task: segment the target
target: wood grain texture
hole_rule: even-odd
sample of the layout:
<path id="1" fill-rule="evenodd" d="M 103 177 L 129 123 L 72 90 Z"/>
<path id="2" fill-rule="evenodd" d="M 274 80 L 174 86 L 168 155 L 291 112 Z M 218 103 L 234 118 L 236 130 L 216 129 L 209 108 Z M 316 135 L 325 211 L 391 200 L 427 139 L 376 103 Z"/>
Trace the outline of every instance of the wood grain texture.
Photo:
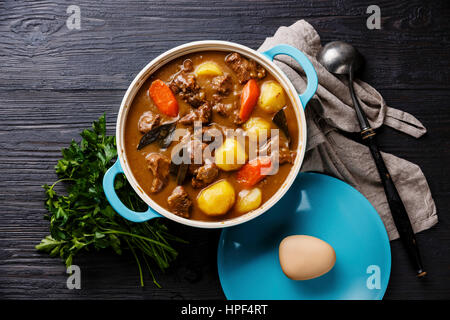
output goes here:
<path id="1" fill-rule="evenodd" d="M 37 252 L 34 247 L 48 232 L 48 223 L 44 220 L 43 193 L 41 185 L 55 181 L 54 166 L 63 148 L 95 119 L 106 111 L 109 133 L 113 133 L 117 113 L 123 94 L 136 73 L 154 57 L 172 47 L 192 40 L 217 39 L 238 42 L 256 49 L 267 36 L 271 36 L 281 25 L 289 25 L 303 17 L 318 30 L 323 42 L 339 39 L 353 42 L 368 60 L 362 78 L 380 90 L 389 105 L 411 112 L 427 127 L 428 133 L 418 140 L 385 127 L 379 131 L 380 149 L 419 164 L 427 178 L 438 208 L 439 224 L 417 236 L 429 277 L 418 282 L 399 240 L 392 242 L 392 272 L 386 299 L 450 299 L 450 178 L 450 90 L 449 71 L 450 58 L 449 23 L 450 14 L 448 1 L 378 1 L 383 19 L 382 30 L 368 30 L 365 26 L 367 1 L 151 1 L 108 1 L 96 2 L 84 0 L 73 3 L 80 6 L 82 19 L 81 31 L 68 30 L 65 24 L 68 3 L 64 1 L 0 1 L 0 212 L 0 298 L 65 299 L 224 299 L 217 274 L 216 251 L 220 231 L 195 229 L 168 222 L 171 229 L 192 243 L 179 247 L 180 255 L 173 267 L 164 274 L 156 272 L 163 289 L 154 288 L 147 274 L 147 287 L 139 288 L 137 268 L 131 255 L 117 256 L 111 252 L 87 253 L 74 261 L 82 268 L 82 290 L 67 290 L 66 285 L 67 274 L 61 261 Z"/>
<path id="2" fill-rule="evenodd" d="M 153 58 L 170 48 L 189 41 L 209 39 L 229 40 L 241 43 L 256 49 L 266 37 L 273 34 L 279 26 L 287 26 L 301 18 L 305 18 L 320 31 L 324 41 L 339 38 L 354 43 L 369 60 L 367 71 L 371 83 L 379 88 L 450 88 L 449 73 L 433 71 L 449 69 L 449 45 L 448 37 L 450 26 L 447 22 L 448 7 L 444 1 L 424 2 L 419 0 L 411 1 L 377 1 L 382 10 L 383 29 L 375 31 L 365 28 L 367 2 L 363 1 L 221 1 L 216 0 L 208 1 L 105 1 L 100 4 L 94 1 L 83 0 L 76 3 L 81 8 L 82 26 L 80 31 L 70 30 L 65 26 L 67 5 L 63 2 L 34 2 L 5 1 L 0 12 L 0 35 L 1 55 L 7 57 L 1 67 L 0 88 L 44 89 L 97 89 L 126 88 L 136 73 Z"/>

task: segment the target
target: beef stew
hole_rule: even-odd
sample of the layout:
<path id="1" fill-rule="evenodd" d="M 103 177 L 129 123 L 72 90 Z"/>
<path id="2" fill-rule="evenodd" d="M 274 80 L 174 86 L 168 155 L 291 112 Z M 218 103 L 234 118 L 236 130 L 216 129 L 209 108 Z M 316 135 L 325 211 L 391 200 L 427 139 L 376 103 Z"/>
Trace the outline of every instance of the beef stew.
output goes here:
<path id="1" fill-rule="evenodd" d="M 187 55 L 167 63 L 148 78 L 134 98 L 127 116 L 125 127 L 125 152 L 133 175 L 141 188 L 160 206 L 175 214 L 185 218 L 203 221 L 218 221 L 231 219 L 256 209 L 273 196 L 282 186 L 292 167 L 298 146 L 299 132 L 295 112 L 287 94 L 272 75 L 254 61 L 234 52 L 205 51 Z M 275 161 L 280 165 L 275 174 L 268 174 Z M 175 163 L 174 154 L 191 162 Z M 249 149 L 256 146 L 259 152 L 265 151 L 267 156 L 262 156 Z M 236 158 L 230 163 L 224 160 L 230 153 Z M 178 136 L 173 129 L 184 129 L 184 134 Z M 226 136 L 232 130 L 238 137 Z M 194 130 L 194 125 L 202 124 L 200 130 Z M 270 129 L 280 129 L 272 135 Z"/>

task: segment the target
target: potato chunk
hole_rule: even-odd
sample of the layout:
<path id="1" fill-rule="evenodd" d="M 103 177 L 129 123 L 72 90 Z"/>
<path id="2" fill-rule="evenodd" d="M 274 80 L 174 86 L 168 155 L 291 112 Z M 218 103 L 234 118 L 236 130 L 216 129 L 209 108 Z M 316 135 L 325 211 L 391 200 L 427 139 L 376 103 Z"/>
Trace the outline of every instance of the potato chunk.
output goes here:
<path id="1" fill-rule="evenodd" d="M 284 107 L 286 103 L 286 100 L 284 90 L 281 85 L 274 81 L 267 81 L 262 84 L 261 88 L 261 92 L 258 101 L 258 106 L 265 111 L 269 113 L 274 113 L 278 111 Z"/>
<path id="2" fill-rule="evenodd" d="M 223 74 L 222 70 L 221 69 L 216 63 L 209 61 L 208 61 L 201 64 L 195 69 L 194 73 L 198 76 L 219 76 Z"/>
<path id="3" fill-rule="evenodd" d="M 257 140 L 261 140 L 262 137 L 268 138 L 270 135 L 270 131 L 272 127 L 270 122 L 262 118 L 258 117 L 252 117 L 246 121 L 243 125 L 243 127 L 249 138 L 256 141 Z M 266 135 L 264 137 L 264 131 Z"/>
<path id="4" fill-rule="evenodd" d="M 253 188 L 255 189 L 247 190 L 243 190 L 239 192 L 237 201 L 236 206 L 236 210 L 240 213 L 246 213 L 253 210 L 257 209 L 261 204 L 262 200 L 262 193 L 260 189 L 258 188 Z"/>
<path id="5" fill-rule="evenodd" d="M 215 162 L 217 166 L 221 169 L 225 171 L 230 171 L 238 169 L 244 165 L 248 157 L 246 152 L 242 145 L 238 142 L 236 138 L 232 137 L 226 139 L 220 147 L 216 149 L 215 154 Z"/>
<path id="6" fill-rule="evenodd" d="M 226 180 L 222 180 L 202 190 L 199 194 L 197 198 L 197 203 L 199 208 L 206 214 L 212 216 L 222 215 L 232 208 L 235 202 L 235 191 L 232 185 Z"/>

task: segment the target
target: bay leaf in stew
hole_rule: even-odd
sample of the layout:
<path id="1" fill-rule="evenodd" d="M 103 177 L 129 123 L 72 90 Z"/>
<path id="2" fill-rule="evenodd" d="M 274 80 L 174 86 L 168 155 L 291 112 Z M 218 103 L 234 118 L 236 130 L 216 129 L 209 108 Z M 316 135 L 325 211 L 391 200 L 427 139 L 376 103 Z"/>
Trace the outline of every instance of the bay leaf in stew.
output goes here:
<path id="1" fill-rule="evenodd" d="M 283 108 L 276 113 L 272 119 L 272 120 L 282 131 L 285 135 L 289 143 L 291 142 L 291 138 L 289 132 L 286 116 Z"/>
<path id="2" fill-rule="evenodd" d="M 166 148 L 169 146 L 172 141 L 173 134 L 176 127 L 176 122 L 170 122 L 172 123 L 167 123 L 154 128 L 142 136 L 137 149 L 140 150 L 144 147 L 156 141 L 159 141 L 161 147 Z"/>
<path id="3" fill-rule="evenodd" d="M 168 148 L 172 142 L 176 127 L 176 123 L 172 123 L 173 125 L 166 129 L 162 129 L 168 131 L 163 133 L 160 133 L 160 136 L 164 136 L 159 142 L 160 147 L 164 149 Z"/>
<path id="4" fill-rule="evenodd" d="M 182 185 L 184 182 L 186 178 L 187 173 L 189 168 L 189 164 L 181 163 L 178 167 L 178 171 L 176 181 L 177 179 L 177 185 Z"/>
<path id="5" fill-rule="evenodd" d="M 172 159 L 171 161 L 169 171 L 171 174 L 176 176 L 176 179 L 177 185 L 182 185 L 186 179 L 187 174 L 188 172 L 189 166 L 190 165 L 183 162 L 180 164 L 175 164 Z M 178 155 L 181 159 L 186 150 L 187 149 L 183 148 L 179 150 Z"/>

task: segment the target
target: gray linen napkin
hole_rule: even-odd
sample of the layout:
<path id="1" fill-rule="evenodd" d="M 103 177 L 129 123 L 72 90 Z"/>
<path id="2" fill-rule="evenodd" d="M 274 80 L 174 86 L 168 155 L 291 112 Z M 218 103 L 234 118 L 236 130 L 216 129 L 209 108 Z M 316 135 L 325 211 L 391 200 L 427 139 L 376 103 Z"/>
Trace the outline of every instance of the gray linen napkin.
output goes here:
<path id="1" fill-rule="evenodd" d="M 296 47 L 308 56 L 317 71 L 319 84 L 316 94 L 306 108 L 306 115 L 308 131 L 307 151 L 301 171 L 317 171 L 332 175 L 349 183 L 362 193 L 372 204 L 379 214 L 387 230 L 390 240 L 397 239 L 398 235 L 377 170 L 369 149 L 365 146 L 343 136 L 339 131 L 352 132 L 359 132 L 360 130 L 348 88 L 342 78 L 329 73 L 315 58 L 321 47 L 320 38 L 315 29 L 303 19 L 288 27 L 279 27 L 274 36 L 266 39 L 258 51 L 265 51 L 278 44 L 286 44 Z M 435 205 L 425 177 L 418 166 L 396 156 L 382 152 L 383 158 L 404 203 L 415 232 L 426 230 L 438 222 Z M 405 112 L 387 106 L 381 95 L 367 83 L 357 80 L 355 84 L 355 91 L 372 127 L 377 128 L 383 124 L 417 138 L 427 132 L 423 125 L 413 116 Z M 289 56 L 276 56 L 276 63 L 285 73 L 299 92 L 303 92 L 306 87 L 306 81 L 302 68 Z"/>

